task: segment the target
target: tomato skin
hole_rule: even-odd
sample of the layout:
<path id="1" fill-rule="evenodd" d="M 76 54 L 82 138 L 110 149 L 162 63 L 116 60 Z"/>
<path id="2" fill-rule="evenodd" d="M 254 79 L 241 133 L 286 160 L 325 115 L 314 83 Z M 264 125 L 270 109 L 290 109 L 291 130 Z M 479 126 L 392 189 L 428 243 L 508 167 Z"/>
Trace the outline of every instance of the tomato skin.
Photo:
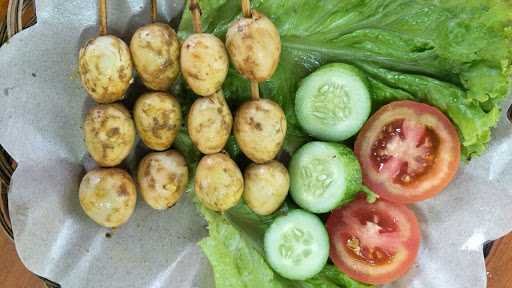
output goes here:
<path id="1" fill-rule="evenodd" d="M 348 204 L 336 209 L 331 212 L 326 224 L 329 235 L 330 243 L 330 258 L 338 269 L 354 279 L 365 283 L 377 285 L 386 284 L 395 281 L 404 275 L 414 263 L 418 252 L 421 239 L 419 225 L 414 212 L 404 205 L 394 203 L 383 200 L 379 200 L 373 204 L 368 203 L 364 198 L 360 198 Z M 400 231 L 399 235 L 401 257 L 391 257 L 389 261 L 383 264 L 371 264 L 360 259 L 356 259 L 345 251 L 339 251 L 346 247 L 340 239 L 342 234 L 348 231 L 358 230 L 344 221 L 344 217 L 345 213 L 356 213 L 361 210 L 366 211 L 376 211 L 382 214 L 390 213 L 394 215 L 392 218 L 397 225 Z M 361 244 L 364 246 L 364 240 Z"/>
<path id="2" fill-rule="evenodd" d="M 396 101 L 382 107 L 369 119 L 359 133 L 355 143 L 355 153 L 361 165 L 363 174 L 363 183 L 384 199 L 397 203 L 408 204 L 431 198 L 440 192 L 450 183 L 457 173 L 460 162 L 461 152 L 459 137 L 456 129 L 446 116 L 436 108 L 429 105 L 413 101 Z M 440 139 L 439 149 L 437 153 L 435 163 L 426 174 L 413 181 L 411 185 L 405 186 L 394 183 L 384 175 L 380 174 L 372 163 L 370 158 L 372 146 L 381 129 L 392 121 L 409 117 L 416 121 L 428 123 L 423 123 L 436 132 Z"/>

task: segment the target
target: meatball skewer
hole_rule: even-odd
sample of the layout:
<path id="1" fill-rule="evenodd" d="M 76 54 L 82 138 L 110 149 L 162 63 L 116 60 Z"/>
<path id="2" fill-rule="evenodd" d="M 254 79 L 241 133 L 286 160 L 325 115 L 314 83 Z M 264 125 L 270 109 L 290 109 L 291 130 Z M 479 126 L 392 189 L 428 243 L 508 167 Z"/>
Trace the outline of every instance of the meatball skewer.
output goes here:
<path id="1" fill-rule="evenodd" d="M 200 9 L 197 0 L 191 0 L 190 5 L 195 33 L 188 37 L 183 44 L 181 55 L 181 66 L 184 77 L 192 90 L 197 94 L 204 97 L 199 97 L 191 107 L 188 117 L 188 131 L 194 145 L 203 153 L 207 154 L 202 158 L 197 167 L 194 186 L 195 193 L 204 206 L 215 211 L 223 212 L 236 205 L 241 199 L 244 187 L 243 176 L 238 166 L 226 153 L 220 152 L 224 147 L 231 132 L 232 124 L 232 116 L 222 93 L 221 87 L 227 74 L 229 61 L 223 43 L 214 35 L 201 32 Z"/>
<path id="2" fill-rule="evenodd" d="M 229 60 L 224 45 L 221 40 L 212 34 L 206 33 L 202 33 L 201 27 L 199 6 L 197 0 L 191 0 L 189 7 L 193 16 L 194 33 L 189 36 L 184 42 L 181 49 L 180 61 L 182 74 L 190 88 L 198 95 L 203 96 L 209 96 L 220 90 L 223 83 L 227 75 Z"/>
<path id="3" fill-rule="evenodd" d="M 88 40 L 80 50 L 79 55 L 79 71 L 82 84 L 88 93 L 96 102 L 105 104 L 114 102 L 123 99 L 128 88 L 133 81 L 133 66 L 130 51 L 125 42 L 119 38 L 113 35 L 108 35 L 106 9 L 106 0 L 99 0 L 99 36 L 95 38 Z"/>
<path id="4" fill-rule="evenodd" d="M 135 32 L 130 43 L 130 47 L 136 68 L 145 86 L 156 91 L 143 94 L 136 101 L 133 112 L 136 126 L 139 136 L 147 147 L 158 152 L 149 153 L 139 163 L 137 175 L 137 181 L 143 200 L 152 208 L 158 210 L 165 210 L 176 204 L 185 192 L 188 181 L 188 167 L 184 158 L 177 150 L 168 150 L 172 145 L 178 133 L 182 123 L 182 111 L 178 100 L 167 92 L 177 77 L 180 68 L 179 61 L 180 48 L 176 33 L 167 23 L 157 23 L 157 0 L 151 0 L 151 23 L 141 27 Z"/>
<path id="5" fill-rule="evenodd" d="M 90 40 L 80 49 L 79 60 L 79 68 L 82 84 L 92 98 L 97 102 L 102 104 L 94 107 L 87 113 L 84 123 L 84 136 L 87 149 L 98 165 L 105 167 L 117 166 L 129 153 L 133 146 L 135 138 L 135 128 L 129 112 L 119 103 L 110 104 L 123 98 L 127 89 L 133 80 L 131 56 L 127 45 L 117 37 L 107 34 L 106 0 L 99 0 L 99 32 L 100 36 Z M 98 168 L 85 174 L 80 184 L 78 194 L 81 206 L 86 215 L 98 224 L 108 228 L 116 228 L 126 223 L 133 213 L 136 205 L 136 186 L 131 176 L 124 170 L 116 168 Z"/>
<path id="6" fill-rule="evenodd" d="M 249 0 L 242 0 L 241 3 L 243 16 L 231 25 L 226 36 L 226 46 L 232 62 L 239 73 L 249 80 L 251 84 L 251 100 L 241 105 L 236 114 L 234 122 L 234 131 L 235 137 L 243 153 L 256 164 L 252 164 L 244 171 L 244 180 L 245 186 L 243 197 L 248 206 L 256 213 L 262 215 L 271 214 L 279 208 L 287 196 L 289 188 L 289 176 L 286 167 L 273 159 L 277 156 L 283 144 L 287 129 L 285 114 L 279 105 L 272 100 L 260 98 L 259 87 L 259 82 L 270 79 L 277 67 L 281 50 L 281 46 L 279 34 L 273 23 L 264 15 L 256 11 L 251 10 Z"/>
<path id="7" fill-rule="evenodd" d="M 278 64 L 281 50 L 281 44 L 279 34 L 273 23 L 265 16 L 257 11 L 251 11 L 249 1 L 242 0 L 243 16 L 230 26 L 226 35 L 226 46 L 232 62 L 239 73 L 251 82 L 251 101 L 246 102 L 239 107 L 234 120 L 234 135 L 243 153 L 255 163 L 265 163 L 275 158 L 281 149 L 287 129 L 284 111 L 277 103 L 269 99 L 260 99 L 258 82 L 270 79 Z"/>
<path id="8" fill-rule="evenodd" d="M 151 0 L 151 23 L 141 27 L 136 31 L 132 37 L 130 44 L 130 49 L 135 67 L 145 86 L 156 91 L 167 91 L 175 81 L 179 73 L 180 68 L 179 61 L 180 47 L 176 32 L 168 24 L 157 22 L 157 5 L 156 0 Z"/>
<path id="9" fill-rule="evenodd" d="M 197 0 L 190 1 L 190 8 L 192 15 L 195 34 L 188 37 L 184 43 L 182 49 L 182 60 L 181 64 L 184 75 L 193 91 L 197 94 L 204 97 L 199 97 L 193 104 L 190 109 L 188 116 L 187 127 L 193 144 L 204 154 L 211 154 L 220 152 L 224 147 L 231 133 L 233 121 L 233 117 L 222 92 L 221 86 L 225 79 L 229 62 L 223 43 L 213 35 L 202 33 L 201 28 L 200 10 Z"/>

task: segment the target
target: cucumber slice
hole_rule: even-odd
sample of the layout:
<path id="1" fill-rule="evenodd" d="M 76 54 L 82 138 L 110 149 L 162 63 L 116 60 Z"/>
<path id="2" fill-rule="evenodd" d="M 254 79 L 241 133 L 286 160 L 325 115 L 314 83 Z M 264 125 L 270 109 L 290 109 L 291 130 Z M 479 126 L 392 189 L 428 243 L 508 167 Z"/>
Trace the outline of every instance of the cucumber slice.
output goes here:
<path id="1" fill-rule="evenodd" d="M 264 246 L 266 258 L 269 264 L 277 273 L 286 278 L 294 280 L 303 280 L 312 277 L 321 271 L 327 262 L 329 254 L 329 238 L 325 226 L 318 217 L 303 210 L 298 209 L 290 211 L 287 215 L 278 217 L 266 231 L 264 239 Z"/>
<path id="2" fill-rule="evenodd" d="M 371 109 L 371 101 L 366 78 L 360 70 L 350 65 L 339 63 L 334 63 L 322 67 L 301 81 L 302 82 L 296 94 L 295 103 L 295 109 L 298 120 L 303 129 L 312 136 L 324 141 L 343 141 L 355 135 L 361 128 L 370 115 Z"/>
<path id="3" fill-rule="evenodd" d="M 353 152 L 343 144 L 324 142 L 310 142 L 301 147 L 293 156 L 290 162 L 289 168 L 290 176 L 290 193 L 295 202 L 301 207 L 309 211 L 316 213 L 326 213 L 343 204 L 352 200 L 360 190 L 362 185 L 362 177 L 360 165 Z"/>

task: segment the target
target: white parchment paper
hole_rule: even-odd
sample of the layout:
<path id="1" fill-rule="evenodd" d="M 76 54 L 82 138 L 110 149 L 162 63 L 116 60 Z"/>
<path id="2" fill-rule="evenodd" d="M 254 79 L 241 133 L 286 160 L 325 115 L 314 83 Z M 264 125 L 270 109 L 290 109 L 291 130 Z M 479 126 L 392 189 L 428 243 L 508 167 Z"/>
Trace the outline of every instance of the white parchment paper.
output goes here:
<path id="1" fill-rule="evenodd" d="M 9 202 L 17 250 L 24 264 L 35 273 L 59 283 L 64 287 L 213 287 L 211 268 L 195 242 L 207 235 L 205 225 L 188 196 L 174 207 L 164 212 L 153 211 L 139 198 L 136 210 L 129 223 L 114 232 L 100 227 L 87 218 L 80 208 L 77 192 L 79 183 L 88 162 L 80 128 L 84 113 L 92 103 L 80 85 L 77 67 L 78 50 L 83 42 L 97 34 L 96 1 L 64 0 L 36 0 L 38 24 L 17 35 L 0 49 L 0 144 L 20 163 L 12 179 Z M 485 288 L 486 282 L 482 245 L 486 240 L 498 238 L 512 229 L 512 127 L 503 114 L 487 153 L 463 166 L 456 179 L 445 191 L 435 198 L 413 206 L 421 222 L 422 244 L 416 265 L 405 278 L 388 287 Z M 135 29 L 149 21 L 149 0 L 108 0 L 109 31 L 128 40 Z M 176 23 L 184 2 L 160 0 L 159 17 L 161 21 Z"/>

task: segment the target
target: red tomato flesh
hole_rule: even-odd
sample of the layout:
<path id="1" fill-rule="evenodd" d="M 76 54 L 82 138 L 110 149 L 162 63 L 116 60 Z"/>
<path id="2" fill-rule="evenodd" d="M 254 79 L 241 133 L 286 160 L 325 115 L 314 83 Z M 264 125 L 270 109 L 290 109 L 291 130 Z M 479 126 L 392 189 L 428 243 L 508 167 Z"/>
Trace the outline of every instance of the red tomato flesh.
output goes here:
<path id="1" fill-rule="evenodd" d="M 444 189 L 455 176 L 460 162 L 460 143 L 456 129 L 445 115 L 437 109 L 428 105 L 411 101 L 398 101 L 384 106 L 371 117 L 359 133 L 355 146 L 355 153 L 361 163 L 364 183 L 383 198 L 393 202 L 402 203 L 411 203 L 427 199 L 432 197 Z"/>
<path id="2" fill-rule="evenodd" d="M 384 200 L 380 200 L 373 204 L 368 203 L 365 199 L 358 199 L 349 204 L 334 210 L 329 217 L 326 224 L 330 239 L 330 256 L 335 265 L 343 272 L 352 278 L 362 282 L 373 284 L 383 284 L 392 282 L 406 273 L 414 262 L 418 252 L 420 240 L 420 231 L 416 217 L 410 209 L 403 205 L 392 203 Z"/>
<path id="3" fill-rule="evenodd" d="M 371 149 L 370 157 L 376 169 L 385 176 L 391 178 L 394 182 L 405 186 L 415 179 L 423 175 L 427 174 L 429 169 L 434 165 L 434 155 L 436 155 L 439 141 L 436 133 L 423 125 L 410 120 L 406 120 L 400 119 L 386 125 Z"/>

